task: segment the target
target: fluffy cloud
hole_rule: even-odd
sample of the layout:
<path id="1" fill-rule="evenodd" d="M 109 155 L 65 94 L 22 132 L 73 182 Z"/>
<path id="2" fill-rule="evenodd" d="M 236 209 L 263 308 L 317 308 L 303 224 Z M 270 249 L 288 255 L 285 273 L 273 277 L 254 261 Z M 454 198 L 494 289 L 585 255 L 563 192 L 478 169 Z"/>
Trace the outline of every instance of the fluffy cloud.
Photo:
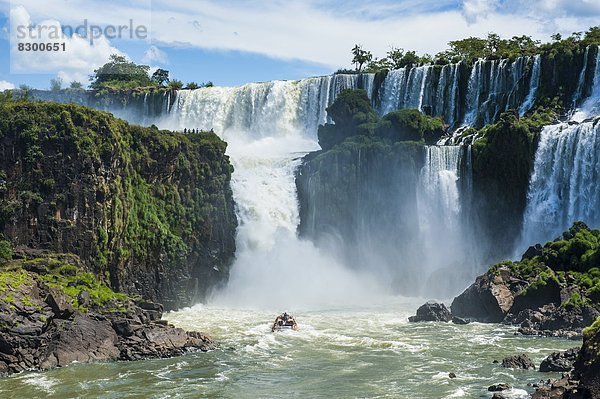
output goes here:
<path id="1" fill-rule="evenodd" d="M 273 0 L 268 2 L 255 0 L 231 0 L 226 3 L 216 0 L 152 0 L 152 7 L 147 0 L 137 0 L 128 4 L 114 0 L 69 0 L 67 8 L 63 0 L 19 0 L 38 19 L 52 17 L 65 23 L 80 23 L 83 18 L 92 18 L 99 24 L 121 24 L 133 18 L 137 22 L 149 21 L 154 43 L 161 47 L 151 47 L 145 54 L 145 62 L 159 62 L 168 61 L 163 52 L 168 47 L 191 47 L 222 51 L 244 51 L 287 60 L 301 60 L 335 68 L 348 65 L 349 49 L 358 42 L 380 57 L 392 46 L 433 54 L 445 49 L 448 41 L 471 36 L 484 36 L 489 32 L 495 32 L 504 37 L 525 34 L 541 40 L 548 40 L 551 33 L 569 34 L 598 24 L 600 13 L 600 0 L 464 0 L 458 3 L 454 0 Z M 87 72 L 104 61 L 110 52 L 116 52 L 106 40 L 99 40 L 90 54 L 90 44 L 82 43 L 75 58 L 65 57 L 63 70 L 73 62 L 79 62 Z M 29 61 L 29 67 L 42 64 L 52 65 L 53 60 Z"/>
<path id="2" fill-rule="evenodd" d="M 153 45 L 148 48 L 148 49 L 144 54 L 142 61 L 143 63 L 152 64 L 156 62 L 162 64 L 168 64 L 169 62 L 168 55 L 157 47 Z"/>
<path id="3" fill-rule="evenodd" d="M 111 54 L 124 54 L 112 45 L 103 35 L 94 39 L 92 43 L 87 39 L 76 34 L 69 36 L 60 34 L 60 38 L 56 39 L 56 32 L 61 32 L 61 25 L 59 21 L 54 19 L 47 19 L 37 22 L 33 21 L 28 11 L 21 5 L 10 10 L 10 33 L 12 41 L 11 52 L 11 72 L 26 73 L 56 73 L 67 82 L 74 80 L 86 82 L 89 74 L 96 68 L 104 64 Z M 65 51 L 36 51 L 19 51 L 16 44 L 20 41 L 31 43 L 64 43 Z M 23 29 L 30 26 L 34 28 L 31 34 Z M 22 39 L 24 33 L 26 37 Z"/>
<path id="4" fill-rule="evenodd" d="M 475 23 L 479 18 L 483 18 L 488 17 L 489 14 L 495 11 L 498 5 L 498 0 L 465 0 L 463 3 L 463 7 L 462 11 L 465 18 L 469 23 Z"/>
<path id="5" fill-rule="evenodd" d="M 0 80 L 0 92 L 2 92 L 6 90 L 10 90 L 15 89 L 15 85 L 10 82 L 4 80 Z"/>

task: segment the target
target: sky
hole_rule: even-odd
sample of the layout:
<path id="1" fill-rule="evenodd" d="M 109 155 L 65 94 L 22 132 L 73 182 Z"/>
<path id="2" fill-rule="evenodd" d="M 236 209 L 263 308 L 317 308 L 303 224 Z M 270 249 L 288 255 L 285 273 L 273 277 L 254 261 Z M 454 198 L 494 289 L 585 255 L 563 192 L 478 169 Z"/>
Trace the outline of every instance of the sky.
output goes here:
<path id="1" fill-rule="evenodd" d="M 505 37 L 527 35 L 548 42 L 551 34 L 558 33 L 565 35 L 586 30 L 600 22 L 600 0 L 269 0 L 42 0 L 0 0 L 0 91 L 24 84 L 38 88 L 49 88 L 51 78 L 59 77 L 65 82 L 78 81 L 86 85 L 93 70 L 104 64 L 111 54 L 120 54 L 135 62 L 169 70 L 171 78 L 197 83 L 211 81 L 217 85 L 230 86 L 253 82 L 283 79 L 296 79 L 332 73 L 338 69 L 351 67 L 350 49 L 357 43 L 380 58 L 392 47 L 432 54 L 445 50 L 449 41 L 474 36 L 483 37 L 491 31 Z M 65 48 L 58 51 L 18 51 L 17 43 L 58 43 Z M 83 25 L 77 32 L 94 30 L 94 37 L 71 34 L 56 36 L 57 29 L 67 32 Z M 122 26 L 120 35 L 114 34 Z"/>

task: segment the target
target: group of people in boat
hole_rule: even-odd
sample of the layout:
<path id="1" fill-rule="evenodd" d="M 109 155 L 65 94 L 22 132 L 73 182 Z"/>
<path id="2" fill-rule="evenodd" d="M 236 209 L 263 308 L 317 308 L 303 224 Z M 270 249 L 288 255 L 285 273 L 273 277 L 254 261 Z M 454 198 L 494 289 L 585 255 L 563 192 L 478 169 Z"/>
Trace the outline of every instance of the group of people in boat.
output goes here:
<path id="1" fill-rule="evenodd" d="M 278 331 L 284 329 L 289 329 L 298 330 L 298 325 L 294 317 L 286 312 L 278 316 L 275 320 L 272 327 L 272 332 Z"/>

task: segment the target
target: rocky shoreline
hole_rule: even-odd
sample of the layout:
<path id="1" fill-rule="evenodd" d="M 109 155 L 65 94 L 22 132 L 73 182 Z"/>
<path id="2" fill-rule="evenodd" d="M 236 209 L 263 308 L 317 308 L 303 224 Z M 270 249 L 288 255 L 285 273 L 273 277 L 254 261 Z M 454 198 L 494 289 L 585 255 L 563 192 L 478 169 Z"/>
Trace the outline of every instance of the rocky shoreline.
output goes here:
<path id="1" fill-rule="evenodd" d="M 409 318 L 410 322 L 428 321 L 457 323 L 468 322 L 501 323 L 518 327 L 518 334 L 578 339 L 583 338 L 583 347 L 551 355 L 540 364 L 539 372 L 564 372 L 562 379 L 550 380 L 538 387 L 533 398 L 595 399 L 600 397 L 600 271 L 596 266 L 600 257 L 600 230 L 591 230 L 583 223 L 577 222 L 559 238 L 543 246 L 539 244 L 529 248 L 518 262 L 504 261 L 493 266 L 462 293 L 454 299 L 449 310 L 444 304 L 429 302 L 418 308 L 416 316 Z M 503 367 L 536 369 L 524 353 L 503 361 Z"/>
<path id="2" fill-rule="evenodd" d="M 26 370 L 45 370 L 57 367 L 62 367 L 74 362 L 86 362 L 147 359 L 177 356 L 189 351 L 207 351 L 216 348 L 216 343 L 208 336 L 199 332 L 187 332 L 161 319 L 163 309 L 162 305 L 116 293 L 103 283 L 96 280 L 93 275 L 83 272 L 78 257 L 64 254 L 53 254 L 41 258 L 11 261 L 0 270 L 0 374 L 19 372 Z"/>

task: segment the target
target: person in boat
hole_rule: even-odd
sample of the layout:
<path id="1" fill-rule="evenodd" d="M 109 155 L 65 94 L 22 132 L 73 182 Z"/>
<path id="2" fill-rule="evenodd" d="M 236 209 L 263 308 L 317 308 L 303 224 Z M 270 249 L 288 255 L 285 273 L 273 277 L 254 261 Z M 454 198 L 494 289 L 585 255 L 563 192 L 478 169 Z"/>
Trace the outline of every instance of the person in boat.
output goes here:
<path id="1" fill-rule="evenodd" d="M 278 315 L 273 324 L 272 330 L 273 332 L 281 328 L 286 327 L 290 327 L 295 330 L 298 330 L 298 325 L 294 317 L 286 312 L 285 312 L 279 316 Z"/>

